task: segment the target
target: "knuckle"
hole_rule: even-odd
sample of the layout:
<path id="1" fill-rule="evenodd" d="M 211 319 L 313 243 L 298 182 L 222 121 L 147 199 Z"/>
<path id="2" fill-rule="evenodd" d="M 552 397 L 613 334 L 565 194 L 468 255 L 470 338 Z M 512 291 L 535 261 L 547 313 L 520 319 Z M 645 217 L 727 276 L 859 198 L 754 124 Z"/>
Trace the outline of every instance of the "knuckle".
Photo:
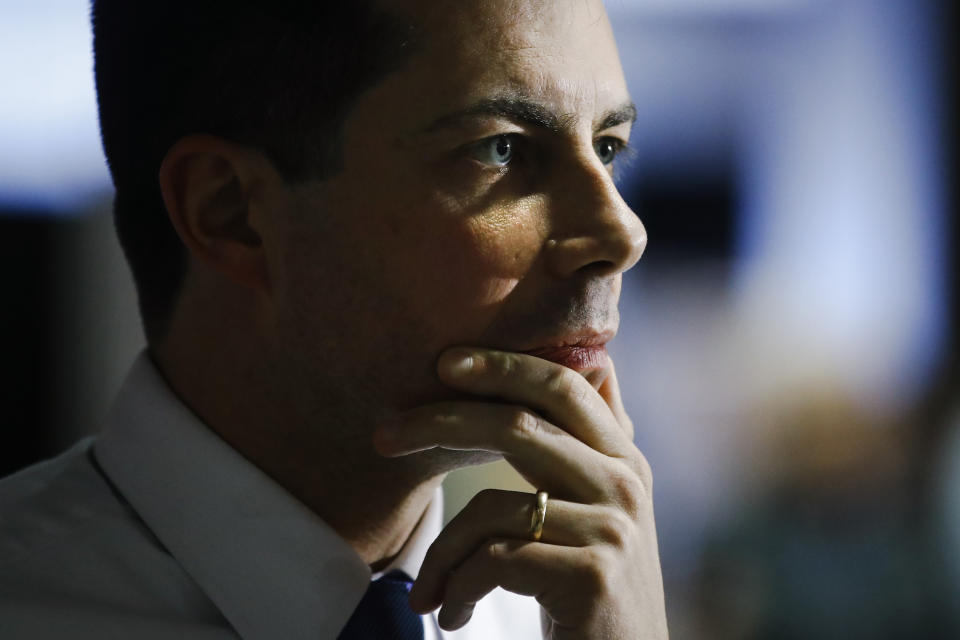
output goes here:
<path id="1" fill-rule="evenodd" d="M 508 559 L 509 549 L 508 544 L 503 539 L 487 540 L 464 562 L 448 573 L 444 591 L 445 595 L 445 602 L 469 603 L 475 591 L 478 580 L 483 581 L 483 575 L 492 571 L 502 571 L 504 562 Z"/>
<path id="2" fill-rule="evenodd" d="M 573 371 L 565 367 L 555 366 L 557 367 L 551 367 L 546 376 L 545 383 L 546 388 L 553 393 L 559 395 L 569 395 L 574 389 L 574 382 L 571 376 L 574 375 Z"/>
<path id="3" fill-rule="evenodd" d="M 641 478 L 630 468 L 625 465 L 618 465 L 618 470 L 611 475 L 610 484 L 613 499 L 620 506 L 632 517 L 636 517 L 639 513 L 642 500 L 649 495 Z"/>
<path id="4" fill-rule="evenodd" d="M 501 378 L 508 378 L 513 375 L 517 365 L 516 359 L 513 354 L 505 353 L 499 353 L 495 354 L 491 354 L 488 358 L 489 371 L 493 374 Z"/>
<path id="5" fill-rule="evenodd" d="M 513 410 L 510 420 L 509 433 L 512 440 L 517 441 L 529 441 L 537 438 L 542 429 L 539 418 L 524 408 L 517 407 Z"/>
<path id="6" fill-rule="evenodd" d="M 496 564 L 494 563 L 501 563 L 506 558 L 507 552 L 506 545 L 500 541 L 492 541 L 485 544 L 482 548 L 482 561 Z"/>
<path id="7" fill-rule="evenodd" d="M 467 506 L 467 510 L 481 514 L 488 513 L 495 510 L 499 497 L 500 492 L 496 489 L 486 488 L 481 490 L 472 497 Z"/>
<path id="8" fill-rule="evenodd" d="M 612 572 L 609 556 L 600 549 L 591 547 L 586 550 L 586 560 L 580 568 L 582 584 L 591 593 L 599 595 L 609 592 Z"/>
<path id="9" fill-rule="evenodd" d="M 599 536 L 606 543 L 616 548 L 623 549 L 628 545 L 634 525 L 633 521 L 624 513 L 617 509 L 610 509 L 604 516 L 598 519 Z"/>
<path id="10" fill-rule="evenodd" d="M 647 493 L 652 495 L 653 481 L 653 473 L 649 462 L 644 455 L 638 452 L 634 465 L 637 475 L 641 482 Z"/>

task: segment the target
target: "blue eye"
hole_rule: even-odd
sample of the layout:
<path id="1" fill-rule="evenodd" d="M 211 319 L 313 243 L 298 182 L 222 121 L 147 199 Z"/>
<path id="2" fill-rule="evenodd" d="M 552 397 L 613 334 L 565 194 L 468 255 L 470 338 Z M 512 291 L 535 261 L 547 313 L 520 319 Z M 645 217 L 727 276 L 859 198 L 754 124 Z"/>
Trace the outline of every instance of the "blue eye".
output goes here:
<path id="1" fill-rule="evenodd" d="M 610 165 L 624 146 L 624 143 L 614 138 L 608 137 L 604 137 L 594 141 L 594 150 L 598 157 L 604 165 Z"/>
<path id="2" fill-rule="evenodd" d="M 477 143 L 472 150 L 471 155 L 475 159 L 484 164 L 499 167 L 505 167 L 512 159 L 514 154 L 515 144 L 514 136 L 504 134 L 485 139 Z"/>

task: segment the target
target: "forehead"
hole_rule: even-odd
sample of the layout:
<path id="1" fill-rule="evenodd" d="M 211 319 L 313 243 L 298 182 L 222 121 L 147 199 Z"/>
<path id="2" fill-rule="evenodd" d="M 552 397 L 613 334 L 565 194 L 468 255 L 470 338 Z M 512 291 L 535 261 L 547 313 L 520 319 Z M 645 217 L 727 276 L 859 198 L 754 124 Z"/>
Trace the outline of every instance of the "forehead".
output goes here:
<path id="1" fill-rule="evenodd" d="M 394 8 L 410 17 L 420 32 L 417 52 L 401 72 L 391 79 L 392 83 L 406 86 L 424 111 L 453 109 L 495 96 L 528 96 L 575 120 L 588 120 L 629 100 L 610 25 L 601 0 L 395 0 Z"/>

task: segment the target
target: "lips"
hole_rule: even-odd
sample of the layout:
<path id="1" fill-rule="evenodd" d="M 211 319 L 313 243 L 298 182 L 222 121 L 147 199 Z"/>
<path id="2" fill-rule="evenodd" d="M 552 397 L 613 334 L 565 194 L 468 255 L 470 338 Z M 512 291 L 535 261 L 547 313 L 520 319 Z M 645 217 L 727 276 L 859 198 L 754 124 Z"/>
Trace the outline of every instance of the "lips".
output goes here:
<path id="1" fill-rule="evenodd" d="M 606 344 L 612 337 L 612 332 L 603 332 L 562 338 L 544 346 L 522 351 L 527 354 L 554 362 L 579 372 L 583 372 L 592 369 L 601 369 L 607 366 L 607 357 Z"/>

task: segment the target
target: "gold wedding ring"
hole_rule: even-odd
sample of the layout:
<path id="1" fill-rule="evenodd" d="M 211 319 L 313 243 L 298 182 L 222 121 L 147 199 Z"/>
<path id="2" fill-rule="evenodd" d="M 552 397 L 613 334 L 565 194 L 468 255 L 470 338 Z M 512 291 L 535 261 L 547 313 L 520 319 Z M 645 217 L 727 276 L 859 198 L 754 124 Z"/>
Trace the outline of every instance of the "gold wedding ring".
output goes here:
<path id="1" fill-rule="evenodd" d="M 547 491 L 538 491 L 536 494 L 536 503 L 531 517 L 530 534 L 531 541 L 539 541 L 541 537 L 545 518 L 548 495 Z"/>

